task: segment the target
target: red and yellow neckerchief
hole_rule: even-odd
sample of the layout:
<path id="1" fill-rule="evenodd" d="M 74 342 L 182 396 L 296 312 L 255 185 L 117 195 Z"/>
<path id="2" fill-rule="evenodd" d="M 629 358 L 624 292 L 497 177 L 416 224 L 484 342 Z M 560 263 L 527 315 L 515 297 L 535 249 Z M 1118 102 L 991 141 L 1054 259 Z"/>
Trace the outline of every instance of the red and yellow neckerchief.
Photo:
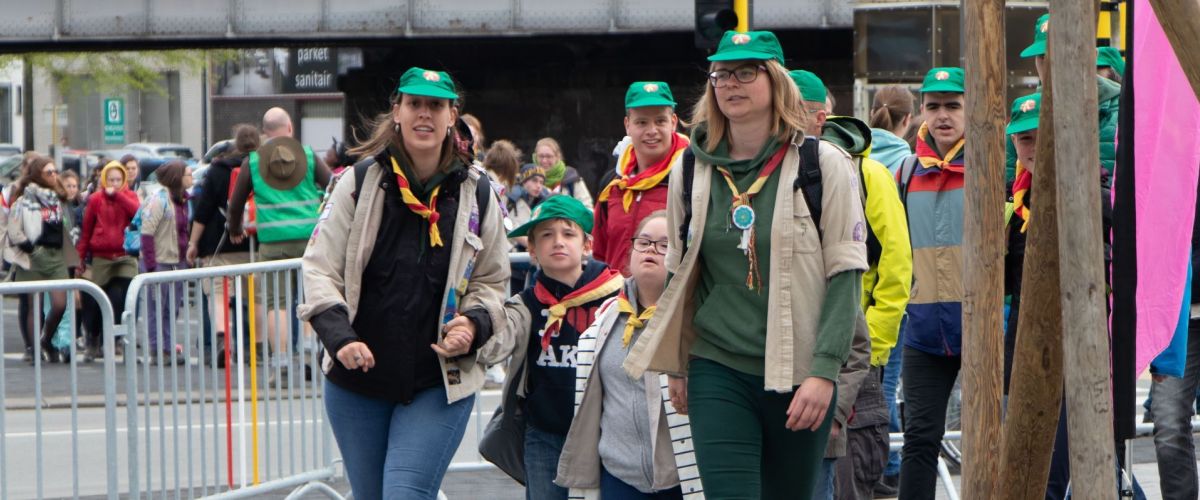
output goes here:
<path id="1" fill-rule="evenodd" d="M 438 194 L 440 190 L 440 185 L 433 189 L 428 204 L 422 204 L 412 191 L 405 174 L 394 158 L 391 158 L 391 163 L 401 194 L 403 202 L 407 205 L 410 210 L 428 221 L 430 227 L 429 231 L 431 247 L 439 247 L 443 245 L 437 225 L 440 216 L 436 207 Z"/>
<path id="2" fill-rule="evenodd" d="M 609 183 L 599 195 L 598 202 L 606 202 L 610 197 L 614 188 L 623 192 L 622 205 L 625 212 L 629 212 L 636 191 L 645 191 L 653 188 L 660 184 L 669 174 L 671 167 L 686 150 L 690 141 L 686 136 L 677 133 L 673 135 L 669 153 L 657 162 L 635 175 L 633 173 L 637 166 L 637 158 L 632 144 L 628 145 L 619 158 L 617 163 L 620 176 Z"/>
<path id="3" fill-rule="evenodd" d="M 754 233 L 754 216 L 752 204 L 753 198 L 762 188 L 772 174 L 780 165 L 789 148 L 790 144 L 783 144 L 761 169 L 756 179 L 745 192 L 739 193 L 732 175 L 727 168 L 720 166 L 715 167 L 723 177 L 731 192 L 732 200 L 730 211 L 730 215 L 736 226 L 744 231 L 740 247 L 748 257 L 749 267 L 746 284 L 751 291 L 761 284 Z M 750 216 L 749 224 L 743 227 L 739 224 L 739 211 L 740 207 L 748 207 Z"/>
<path id="4" fill-rule="evenodd" d="M 549 349 L 552 338 L 558 333 L 568 310 L 600 299 L 619 291 L 624 285 L 624 279 L 621 273 L 611 268 L 607 268 L 586 285 L 572 292 L 559 300 L 539 281 L 535 284 L 534 293 L 538 301 L 545 306 L 548 316 L 541 335 L 541 345 L 543 350 Z"/>
<path id="5" fill-rule="evenodd" d="M 963 160 L 961 156 L 965 143 L 965 137 L 960 139 L 944 156 L 940 156 L 929 144 L 930 138 L 927 124 L 923 123 L 918 131 L 915 152 L 922 166 L 926 168 L 935 167 L 960 173 L 963 173 Z"/>
<path id="6" fill-rule="evenodd" d="M 622 290 L 618 297 L 618 305 L 620 313 L 625 313 L 629 315 L 625 325 L 622 340 L 622 347 L 628 347 L 635 330 L 644 326 L 646 322 L 653 316 L 656 310 L 656 305 L 645 308 L 639 316 L 632 303 L 628 299 L 624 290 Z"/>
<path id="7" fill-rule="evenodd" d="M 1016 161 L 1016 169 L 1015 178 L 1012 189 L 1014 213 L 1020 217 L 1023 221 L 1021 228 L 1022 234 L 1027 231 L 1030 218 L 1029 208 L 1025 205 L 1025 200 L 1032 183 L 1032 173 L 1024 168 L 1020 160 Z"/>

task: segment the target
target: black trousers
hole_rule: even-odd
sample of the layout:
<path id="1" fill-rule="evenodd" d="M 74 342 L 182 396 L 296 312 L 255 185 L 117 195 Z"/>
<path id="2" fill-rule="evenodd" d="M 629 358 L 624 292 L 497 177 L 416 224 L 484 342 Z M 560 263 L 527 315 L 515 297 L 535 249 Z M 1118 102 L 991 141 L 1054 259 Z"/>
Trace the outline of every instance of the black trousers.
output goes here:
<path id="1" fill-rule="evenodd" d="M 905 404 L 904 436 L 905 440 L 902 451 L 899 498 L 903 500 L 934 500 L 937 483 L 937 459 L 944 434 L 947 407 L 961 364 L 961 357 L 934 355 L 906 346 L 903 353 L 902 378 Z"/>

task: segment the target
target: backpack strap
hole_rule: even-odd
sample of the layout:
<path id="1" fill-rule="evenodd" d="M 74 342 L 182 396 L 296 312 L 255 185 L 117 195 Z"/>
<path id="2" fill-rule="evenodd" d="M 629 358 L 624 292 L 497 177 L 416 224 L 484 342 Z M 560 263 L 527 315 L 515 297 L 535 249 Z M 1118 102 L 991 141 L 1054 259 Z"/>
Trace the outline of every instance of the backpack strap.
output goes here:
<path id="1" fill-rule="evenodd" d="M 693 183 L 695 167 L 695 155 L 689 147 L 684 153 L 682 159 L 682 203 L 684 210 L 684 216 L 678 229 L 679 233 L 679 237 L 682 243 L 682 250 L 681 255 L 686 254 L 688 243 L 688 234 L 692 216 L 692 207 L 691 203 Z"/>
<path id="2" fill-rule="evenodd" d="M 818 230 L 818 234 L 824 236 L 821 224 L 821 217 L 823 190 L 822 179 L 819 161 L 819 139 L 810 136 L 805 138 L 799 149 L 800 163 L 796 178 L 793 184 L 793 191 L 802 191 L 806 203 L 810 211 L 811 217 Z"/>
<path id="3" fill-rule="evenodd" d="M 479 212 L 479 220 L 481 224 L 486 219 L 490 205 L 489 201 L 489 197 L 497 196 L 492 189 L 489 176 L 481 170 L 470 167 L 478 174 L 476 188 L 476 201 Z"/>
<path id="4" fill-rule="evenodd" d="M 865 210 L 867 206 L 869 194 L 867 188 L 867 183 L 865 177 L 864 164 L 864 158 L 859 155 L 856 159 L 858 163 L 858 169 L 860 180 L 861 198 L 864 210 L 864 222 L 867 228 L 867 239 L 866 243 L 867 253 L 867 261 L 869 267 L 875 267 L 880 261 L 882 254 L 882 246 L 875 233 L 871 225 L 870 219 L 865 214 Z"/>
<path id="5" fill-rule="evenodd" d="M 907 198 L 912 177 L 913 177 L 918 159 L 917 155 L 911 155 L 906 158 L 902 164 L 900 172 L 900 179 L 899 192 L 901 199 L 903 205 L 907 208 Z"/>
<path id="6" fill-rule="evenodd" d="M 356 202 L 364 184 L 366 175 L 370 167 L 377 163 L 374 157 L 366 157 L 353 165 L 353 170 L 355 185 L 355 189 L 353 193 L 353 198 Z"/>

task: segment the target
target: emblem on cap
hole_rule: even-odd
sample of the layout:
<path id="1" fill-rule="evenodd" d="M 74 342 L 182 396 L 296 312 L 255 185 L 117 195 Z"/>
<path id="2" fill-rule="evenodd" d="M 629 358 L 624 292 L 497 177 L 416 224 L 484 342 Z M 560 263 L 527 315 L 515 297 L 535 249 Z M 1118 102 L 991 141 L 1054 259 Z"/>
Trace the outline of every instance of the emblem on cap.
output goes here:
<path id="1" fill-rule="evenodd" d="M 739 45 L 745 44 L 751 41 L 750 35 L 746 34 L 735 34 L 731 39 L 732 43 Z"/>
<path id="2" fill-rule="evenodd" d="M 1029 112 L 1033 110 L 1036 106 L 1036 102 L 1032 99 L 1028 99 L 1023 102 L 1020 106 L 1020 110 L 1023 112 Z"/>
<path id="3" fill-rule="evenodd" d="M 659 90 L 659 86 L 657 84 L 651 83 L 647 83 L 649 84 L 644 85 L 643 90 L 646 92 L 651 93 L 656 92 Z"/>
<path id="4" fill-rule="evenodd" d="M 431 82 L 439 82 L 441 78 L 437 72 L 431 71 L 425 71 L 423 74 L 424 79 Z"/>
<path id="5" fill-rule="evenodd" d="M 534 210 L 531 217 L 535 219 L 539 217 L 542 210 L 542 206 L 537 206 Z"/>
<path id="6" fill-rule="evenodd" d="M 1045 20 L 1047 21 L 1043 22 L 1039 29 L 1041 33 L 1047 33 L 1048 31 L 1049 20 Z"/>
<path id="7" fill-rule="evenodd" d="M 950 74 L 946 71 L 939 71 L 935 76 L 936 80 L 942 81 L 947 80 L 950 78 Z"/>

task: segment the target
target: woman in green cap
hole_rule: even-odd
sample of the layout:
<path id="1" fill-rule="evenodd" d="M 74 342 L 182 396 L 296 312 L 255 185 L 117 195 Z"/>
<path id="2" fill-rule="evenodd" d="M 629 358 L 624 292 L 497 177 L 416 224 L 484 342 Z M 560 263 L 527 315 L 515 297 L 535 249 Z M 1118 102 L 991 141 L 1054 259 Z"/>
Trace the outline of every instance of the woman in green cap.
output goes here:
<path id="1" fill-rule="evenodd" d="M 627 357 L 625 368 L 635 378 L 647 370 L 670 374 L 670 401 L 677 411 L 690 415 L 697 462 L 706 498 L 811 499 L 830 431 L 839 369 L 847 358 L 860 306 L 861 276 L 866 269 L 866 229 L 850 156 L 832 144 L 820 142 L 818 152 L 822 195 L 820 222 L 816 222 L 796 181 L 800 172 L 800 147 L 809 118 L 801 106 L 799 93 L 783 65 L 783 53 L 775 36 L 767 31 L 740 33 L 727 31 L 711 61 L 708 86 L 694 109 L 690 151 L 695 155 L 694 169 L 672 170 L 668 200 L 669 249 L 665 267 L 675 274 L 657 304 L 658 311 Z M 684 185 L 691 186 L 690 197 L 684 198 Z"/>
<path id="2" fill-rule="evenodd" d="M 370 139 L 350 152 L 372 161 L 355 164 L 356 175 L 362 168 L 363 182 L 339 182 L 324 206 L 304 257 L 305 302 L 298 311 L 302 319 L 310 322 L 325 347 L 325 407 L 356 499 L 396 498 L 433 499 L 467 425 L 476 392 L 483 387 L 487 367 L 507 356 L 514 341 L 506 334 L 502 305 L 509 268 L 502 214 L 485 175 L 469 167 L 471 159 L 456 146 L 457 92 L 452 78 L 445 72 L 411 68 L 402 76 L 389 111 L 377 117 Z"/>

